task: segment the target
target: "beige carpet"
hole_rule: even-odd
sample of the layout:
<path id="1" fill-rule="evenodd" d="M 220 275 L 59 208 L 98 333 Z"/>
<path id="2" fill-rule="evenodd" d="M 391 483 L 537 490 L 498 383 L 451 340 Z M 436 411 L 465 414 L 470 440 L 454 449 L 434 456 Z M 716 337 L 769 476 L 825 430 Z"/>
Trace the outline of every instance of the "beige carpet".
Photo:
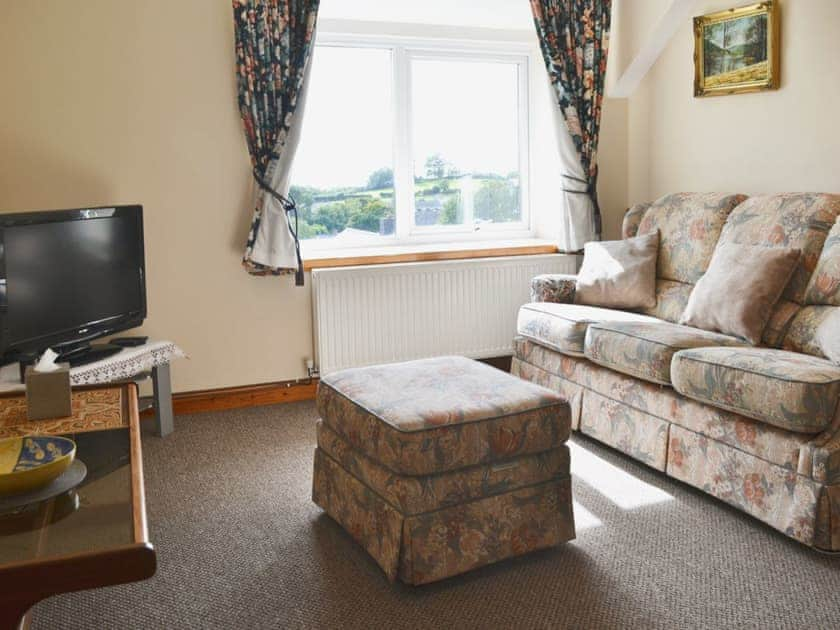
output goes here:
<path id="1" fill-rule="evenodd" d="M 840 617 L 840 558 L 819 555 L 713 499 L 591 441 L 576 436 L 573 458 L 578 539 L 561 548 L 537 553 L 419 589 L 389 584 L 368 556 L 309 500 L 315 409 L 311 403 L 296 404 L 177 418 L 177 432 L 163 440 L 144 435 L 146 482 L 151 534 L 159 555 L 158 575 L 147 582 L 62 596 L 40 604 L 35 609 L 35 628 L 712 628 L 837 628 Z"/>

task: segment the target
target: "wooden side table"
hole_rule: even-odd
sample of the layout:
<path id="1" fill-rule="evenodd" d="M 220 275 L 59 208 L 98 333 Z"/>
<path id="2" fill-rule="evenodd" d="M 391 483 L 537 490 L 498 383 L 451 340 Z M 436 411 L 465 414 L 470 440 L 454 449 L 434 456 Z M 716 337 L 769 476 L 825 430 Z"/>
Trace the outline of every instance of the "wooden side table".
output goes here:
<path id="1" fill-rule="evenodd" d="M 137 389 L 134 383 L 73 389 L 73 416 L 43 421 L 27 421 L 23 396 L 19 393 L 0 395 L 0 437 L 34 434 L 66 435 L 76 441 L 78 458 L 86 464 L 89 474 L 77 489 L 45 502 L 0 515 L 0 624 L 1 629 L 19 628 L 29 608 L 39 601 L 56 594 L 147 579 L 156 572 L 156 555 L 148 535 L 145 507 Z"/>

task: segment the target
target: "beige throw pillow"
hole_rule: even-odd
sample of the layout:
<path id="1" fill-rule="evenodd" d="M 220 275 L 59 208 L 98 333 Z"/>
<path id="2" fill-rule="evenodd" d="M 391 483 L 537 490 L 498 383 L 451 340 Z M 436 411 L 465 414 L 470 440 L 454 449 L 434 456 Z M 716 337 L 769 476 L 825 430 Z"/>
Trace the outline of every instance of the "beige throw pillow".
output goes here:
<path id="1" fill-rule="evenodd" d="M 718 244 L 707 270 L 697 283 L 691 294 L 680 323 L 711 331 L 732 335 L 745 339 L 755 345 L 760 343 L 763 331 L 770 317 L 773 307 L 778 300 L 792 275 L 800 255 L 800 250 L 745 245 L 736 243 Z"/>
<path id="2" fill-rule="evenodd" d="M 575 299 L 576 303 L 606 307 L 621 308 L 653 308 L 656 304 L 655 286 L 657 257 L 659 241 L 659 231 L 645 235 L 616 241 L 589 242 L 585 244 L 583 263 L 577 277 Z"/>

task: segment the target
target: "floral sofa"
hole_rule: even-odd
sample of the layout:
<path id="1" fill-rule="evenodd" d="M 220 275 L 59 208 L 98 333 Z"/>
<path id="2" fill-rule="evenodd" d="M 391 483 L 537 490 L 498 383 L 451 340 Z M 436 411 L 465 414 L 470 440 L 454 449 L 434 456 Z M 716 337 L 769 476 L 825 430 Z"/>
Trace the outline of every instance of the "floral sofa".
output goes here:
<path id="1" fill-rule="evenodd" d="M 532 302 L 519 309 L 512 373 L 560 392 L 571 402 L 573 428 L 739 508 L 802 543 L 824 550 L 840 551 L 840 367 L 826 358 L 816 331 L 840 310 L 840 194 L 786 194 L 763 196 L 682 193 L 630 208 L 623 222 L 623 238 L 660 230 L 655 306 L 643 312 L 627 312 L 574 304 L 575 276 L 545 275 L 532 279 Z M 802 251 L 797 267 L 764 330 L 760 346 L 752 346 L 739 339 L 677 324 L 695 282 L 703 275 L 718 242 L 796 248 Z"/>

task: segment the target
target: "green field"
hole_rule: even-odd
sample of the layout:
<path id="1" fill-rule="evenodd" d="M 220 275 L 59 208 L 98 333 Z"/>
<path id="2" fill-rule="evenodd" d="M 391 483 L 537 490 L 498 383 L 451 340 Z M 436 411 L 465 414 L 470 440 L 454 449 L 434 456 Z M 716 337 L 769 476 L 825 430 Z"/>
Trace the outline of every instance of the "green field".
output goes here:
<path id="1" fill-rule="evenodd" d="M 394 205 L 394 185 L 389 181 L 387 186 L 322 189 L 312 187 L 292 186 L 290 193 L 297 205 L 299 216 L 299 236 L 303 239 L 333 236 L 348 228 L 380 234 L 393 233 Z M 416 210 L 415 219 L 418 225 L 457 224 L 462 222 L 461 191 L 464 179 L 459 176 L 415 178 L 414 189 Z M 519 192 L 518 179 L 499 176 L 477 176 L 472 179 L 475 218 L 482 221 L 507 222 L 519 219 Z"/>

